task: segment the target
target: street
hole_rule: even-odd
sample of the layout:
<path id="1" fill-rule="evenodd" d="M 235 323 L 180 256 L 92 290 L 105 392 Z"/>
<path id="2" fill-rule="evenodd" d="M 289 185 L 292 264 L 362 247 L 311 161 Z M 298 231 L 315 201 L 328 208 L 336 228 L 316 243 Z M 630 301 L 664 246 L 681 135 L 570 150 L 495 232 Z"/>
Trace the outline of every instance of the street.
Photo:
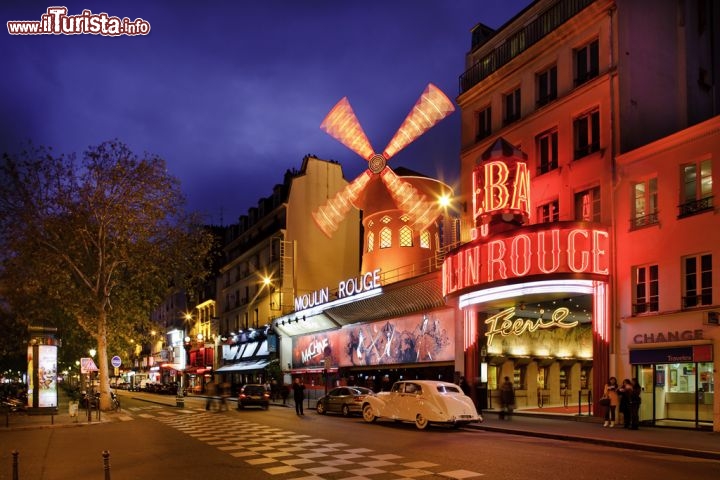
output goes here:
<path id="1" fill-rule="evenodd" d="M 187 479 L 214 479 L 235 478 L 258 479 L 328 479 L 467 478 L 557 480 L 605 479 L 609 473 L 614 480 L 645 478 L 701 479 L 720 478 L 720 461 L 707 460 L 474 430 L 434 427 L 419 432 L 413 425 L 382 421 L 367 425 L 360 417 L 321 416 L 306 407 L 304 416 L 296 416 L 293 408 L 273 406 L 267 411 L 251 409 L 237 411 L 232 401 L 227 412 L 205 411 L 202 398 L 187 398 L 183 408 L 159 404 L 135 400 L 125 392 L 122 413 L 105 414 L 104 423 L 87 424 L 80 420 L 77 427 L 70 426 L 8 431 L 0 431 L 1 466 L 0 479 L 12 479 L 12 450 L 19 451 L 19 480 L 100 479 L 104 472 L 102 451 L 110 452 L 109 478 L 116 480 L 160 478 Z"/>

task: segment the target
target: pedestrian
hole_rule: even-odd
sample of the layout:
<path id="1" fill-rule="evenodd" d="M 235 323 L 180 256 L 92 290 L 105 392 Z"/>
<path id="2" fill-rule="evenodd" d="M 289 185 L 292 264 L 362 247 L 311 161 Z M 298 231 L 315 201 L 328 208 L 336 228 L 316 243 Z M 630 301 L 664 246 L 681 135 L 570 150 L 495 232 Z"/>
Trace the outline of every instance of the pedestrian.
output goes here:
<path id="1" fill-rule="evenodd" d="M 215 400 L 215 396 L 217 392 L 217 386 L 215 382 L 211 380 L 206 386 L 206 403 L 205 410 L 210 410 L 214 404 Z"/>
<path id="2" fill-rule="evenodd" d="M 304 415 L 303 406 L 305 386 L 301 378 L 297 377 L 294 382 L 293 387 L 294 400 L 296 412 L 297 415 Z"/>
<path id="3" fill-rule="evenodd" d="M 637 378 L 632 378 L 631 383 L 631 391 L 629 404 L 630 412 L 630 429 L 634 430 L 638 430 L 639 426 L 639 410 L 641 402 L 641 394 L 642 390 L 640 386 Z"/>
<path id="4" fill-rule="evenodd" d="M 602 398 L 606 399 L 605 412 L 603 427 L 614 427 L 616 419 L 616 411 L 619 403 L 618 388 L 619 388 L 616 377 L 610 377 L 607 383 L 605 384 Z"/>
<path id="5" fill-rule="evenodd" d="M 219 391 L 220 399 L 219 410 L 224 411 L 228 410 L 227 400 L 230 395 L 230 389 L 231 387 L 229 382 L 224 382 L 219 385 Z"/>
<path id="6" fill-rule="evenodd" d="M 620 399 L 619 400 L 619 411 L 622 415 L 623 419 L 623 424 L 624 428 L 629 429 L 631 426 L 631 420 L 630 401 L 632 393 L 632 385 L 631 380 L 627 378 L 623 380 L 621 385 L 618 391 Z"/>
<path id="7" fill-rule="evenodd" d="M 461 389 L 466 396 L 470 396 L 470 386 L 466 380 L 464 376 L 463 375 L 460 379 L 459 385 Z"/>
<path id="8" fill-rule="evenodd" d="M 514 387 L 508 376 L 505 376 L 500 388 L 500 396 L 501 406 L 500 419 L 510 419 L 514 409 L 515 399 Z"/>

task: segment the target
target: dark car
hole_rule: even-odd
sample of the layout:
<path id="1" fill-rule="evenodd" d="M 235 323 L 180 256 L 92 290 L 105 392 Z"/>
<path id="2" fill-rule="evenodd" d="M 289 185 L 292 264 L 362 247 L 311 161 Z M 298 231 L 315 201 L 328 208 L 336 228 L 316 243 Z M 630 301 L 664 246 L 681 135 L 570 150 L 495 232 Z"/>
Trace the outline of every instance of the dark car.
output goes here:
<path id="1" fill-rule="evenodd" d="M 316 413 L 323 414 L 330 412 L 340 413 L 346 417 L 353 413 L 361 414 L 363 401 L 366 396 L 375 394 L 372 390 L 364 387 L 338 387 L 331 390 L 324 396 L 317 400 Z"/>
<path id="2" fill-rule="evenodd" d="M 248 406 L 258 406 L 264 409 L 269 409 L 270 392 L 266 390 L 265 386 L 260 384 L 248 384 L 243 386 L 238 397 L 238 409 L 242 409 Z"/>

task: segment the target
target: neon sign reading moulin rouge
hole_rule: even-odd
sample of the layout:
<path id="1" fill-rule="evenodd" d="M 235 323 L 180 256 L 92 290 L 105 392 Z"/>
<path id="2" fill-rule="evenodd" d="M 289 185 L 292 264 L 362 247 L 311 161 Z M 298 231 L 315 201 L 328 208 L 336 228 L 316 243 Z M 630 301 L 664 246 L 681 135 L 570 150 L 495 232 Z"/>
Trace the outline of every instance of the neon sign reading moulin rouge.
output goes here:
<path id="1" fill-rule="evenodd" d="M 549 319 L 542 318 L 543 311 L 540 312 L 541 317 L 535 320 L 529 319 L 517 318 L 513 319 L 515 312 L 515 307 L 510 307 L 503 311 L 486 319 L 485 322 L 489 327 L 486 333 L 488 347 L 492 345 L 495 335 L 507 336 L 512 335 L 519 336 L 527 331 L 533 332 L 539 329 L 545 329 L 555 327 L 570 329 L 578 325 L 579 321 L 565 322 L 570 312 L 566 307 L 561 307 L 553 311 Z"/>
<path id="2" fill-rule="evenodd" d="M 356 278 L 352 278 L 339 282 L 338 287 L 337 299 L 345 298 L 380 287 L 380 268 L 370 272 L 368 272 Z M 306 294 L 294 298 L 295 312 L 326 303 L 330 301 L 330 296 L 329 287 L 325 288 Z"/>
<path id="3" fill-rule="evenodd" d="M 521 230 L 514 236 L 483 242 L 472 243 L 446 258 L 443 264 L 443 295 L 449 294 L 487 283 L 538 274 L 571 273 L 583 273 L 609 275 L 609 236 L 606 230 L 599 228 L 587 228 L 578 223 L 571 222 L 559 227 L 546 230 Z"/>

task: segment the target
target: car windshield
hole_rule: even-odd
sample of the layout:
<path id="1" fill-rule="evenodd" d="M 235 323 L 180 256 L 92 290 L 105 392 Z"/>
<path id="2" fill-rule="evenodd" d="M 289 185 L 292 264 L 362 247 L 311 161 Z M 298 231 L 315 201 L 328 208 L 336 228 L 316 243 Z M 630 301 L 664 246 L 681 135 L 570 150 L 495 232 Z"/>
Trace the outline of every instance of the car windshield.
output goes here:
<path id="1" fill-rule="evenodd" d="M 264 387 L 260 386 L 247 386 L 243 388 L 243 393 L 251 395 L 259 395 L 263 393 L 264 393 Z"/>

